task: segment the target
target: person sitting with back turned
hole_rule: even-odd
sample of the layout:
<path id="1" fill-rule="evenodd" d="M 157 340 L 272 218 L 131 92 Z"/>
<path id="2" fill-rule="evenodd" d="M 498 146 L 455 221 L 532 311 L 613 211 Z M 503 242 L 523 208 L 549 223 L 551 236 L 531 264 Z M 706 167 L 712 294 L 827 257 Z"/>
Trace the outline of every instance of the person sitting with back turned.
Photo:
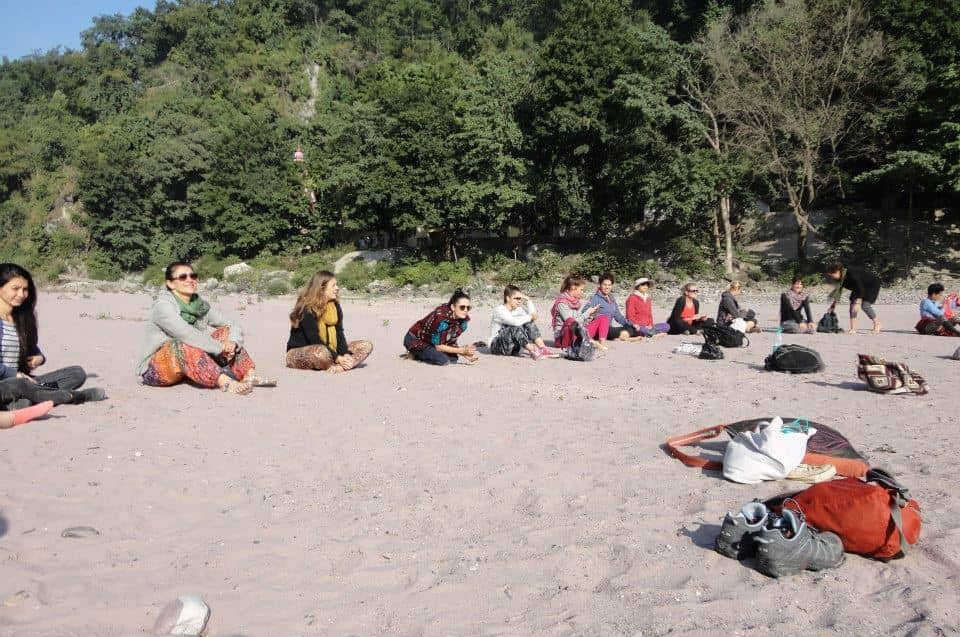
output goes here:
<path id="1" fill-rule="evenodd" d="M 339 302 L 339 288 L 337 279 L 332 272 L 322 270 L 315 273 L 299 296 L 289 317 L 291 325 L 287 346 L 286 361 L 287 367 L 298 369 L 325 370 L 334 373 L 350 370 L 360 365 L 372 352 L 373 344 L 366 340 L 347 341 L 343 328 L 343 312 Z"/>
<path id="2" fill-rule="evenodd" d="M 403 340 L 403 346 L 414 359 L 425 363 L 441 366 L 458 362 L 458 357 L 462 356 L 468 363 L 475 363 L 478 359 L 474 345 L 459 346 L 457 342 L 459 336 L 465 332 L 469 323 L 469 312 L 472 307 L 469 295 L 457 288 L 446 304 L 441 304 L 410 327 Z"/>
<path id="3" fill-rule="evenodd" d="M 240 326 L 197 294 L 197 275 L 189 263 L 177 261 L 168 265 L 165 271 L 165 286 L 154 302 L 147 325 L 143 350 L 138 367 L 138 374 L 143 385 L 155 387 L 169 386 L 188 380 L 203 388 L 219 388 L 223 391 L 238 395 L 249 394 L 254 387 L 271 387 L 277 385 L 276 380 L 263 379 L 256 371 L 255 364 L 243 347 L 243 335 Z"/>
<path id="4" fill-rule="evenodd" d="M 811 308 L 808 296 L 804 291 L 804 284 L 801 277 L 795 276 L 789 289 L 780 295 L 780 327 L 784 333 L 816 333 L 816 325 L 813 320 Z"/>
<path id="5" fill-rule="evenodd" d="M 742 284 L 738 281 L 732 281 L 729 285 L 727 290 L 722 293 L 718 309 L 718 313 L 716 323 L 723 326 L 731 326 L 738 318 L 744 322 L 742 331 L 747 333 L 755 331 L 757 324 L 757 319 L 755 311 L 750 309 L 741 308 L 736 297 L 742 292 Z"/>
<path id="6" fill-rule="evenodd" d="M 668 320 L 670 328 L 669 334 L 696 334 L 701 327 L 716 324 L 713 320 L 699 312 L 699 302 L 697 298 L 699 291 L 698 286 L 692 282 L 688 282 L 682 289 L 683 294 L 676 301 Z"/>

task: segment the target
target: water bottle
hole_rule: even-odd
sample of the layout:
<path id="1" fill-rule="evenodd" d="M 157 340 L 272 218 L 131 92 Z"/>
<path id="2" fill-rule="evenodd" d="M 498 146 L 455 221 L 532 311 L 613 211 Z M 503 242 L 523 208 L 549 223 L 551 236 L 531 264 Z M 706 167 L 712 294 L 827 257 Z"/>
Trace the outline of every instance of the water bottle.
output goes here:
<path id="1" fill-rule="evenodd" d="M 783 328 L 777 328 L 774 342 L 772 350 L 774 353 L 783 343 Z"/>

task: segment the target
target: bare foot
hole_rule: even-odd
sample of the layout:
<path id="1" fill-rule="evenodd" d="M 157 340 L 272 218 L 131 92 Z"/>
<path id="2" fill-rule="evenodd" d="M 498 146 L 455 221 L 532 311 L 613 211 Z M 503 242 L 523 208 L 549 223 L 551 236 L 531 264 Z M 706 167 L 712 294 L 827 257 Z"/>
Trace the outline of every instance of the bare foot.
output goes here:
<path id="1" fill-rule="evenodd" d="M 879 321 L 875 321 L 872 330 L 871 330 L 873 334 L 877 334 L 880 333 L 882 327 Z"/>
<path id="2" fill-rule="evenodd" d="M 237 395 L 246 395 L 252 392 L 252 386 L 243 382 L 231 379 L 226 381 L 220 388 L 225 392 Z"/>

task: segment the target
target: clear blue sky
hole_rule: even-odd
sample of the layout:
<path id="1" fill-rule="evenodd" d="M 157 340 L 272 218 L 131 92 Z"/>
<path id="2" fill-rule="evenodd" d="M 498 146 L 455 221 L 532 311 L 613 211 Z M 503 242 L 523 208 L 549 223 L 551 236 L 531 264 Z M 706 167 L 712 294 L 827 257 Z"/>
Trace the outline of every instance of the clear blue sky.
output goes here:
<path id="1" fill-rule="evenodd" d="M 80 46 L 80 33 L 91 26 L 93 17 L 106 14 L 117 14 L 130 15 L 137 6 L 144 6 L 152 11 L 156 5 L 153 0 L 0 0 L 0 57 L 5 56 L 12 60 L 39 51 L 43 53 L 57 46 L 78 50 Z"/>

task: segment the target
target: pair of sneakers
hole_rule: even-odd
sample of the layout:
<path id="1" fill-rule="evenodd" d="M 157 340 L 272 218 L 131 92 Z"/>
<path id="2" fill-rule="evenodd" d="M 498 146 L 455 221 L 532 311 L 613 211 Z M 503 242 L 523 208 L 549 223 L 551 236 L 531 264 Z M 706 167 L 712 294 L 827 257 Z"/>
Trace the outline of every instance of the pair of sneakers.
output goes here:
<path id="1" fill-rule="evenodd" d="M 758 570 L 766 575 L 777 578 L 795 574 L 805 570 L 817 571 L 839 566 L 845 557 L 842 541 L 836 534 L 828 532 L 818 532 L 807 525 L 802 513 L 784 507 L 779 515 L 768 509 L 759 499 L 746 503 L 737 514 L 727 513 L 724 518 L 720 533 L 716 539 L 715 548 L 720 554 L 739 560 L 756 556 Z"/>
<path id="2" fill-rule="evenodd" d="M 528 353 L 533 360 L 538 360 L 544 358 L 559 358 L 560 354 L 557 353 L 545 346 L 534 350 L 527 350 Z"/>

